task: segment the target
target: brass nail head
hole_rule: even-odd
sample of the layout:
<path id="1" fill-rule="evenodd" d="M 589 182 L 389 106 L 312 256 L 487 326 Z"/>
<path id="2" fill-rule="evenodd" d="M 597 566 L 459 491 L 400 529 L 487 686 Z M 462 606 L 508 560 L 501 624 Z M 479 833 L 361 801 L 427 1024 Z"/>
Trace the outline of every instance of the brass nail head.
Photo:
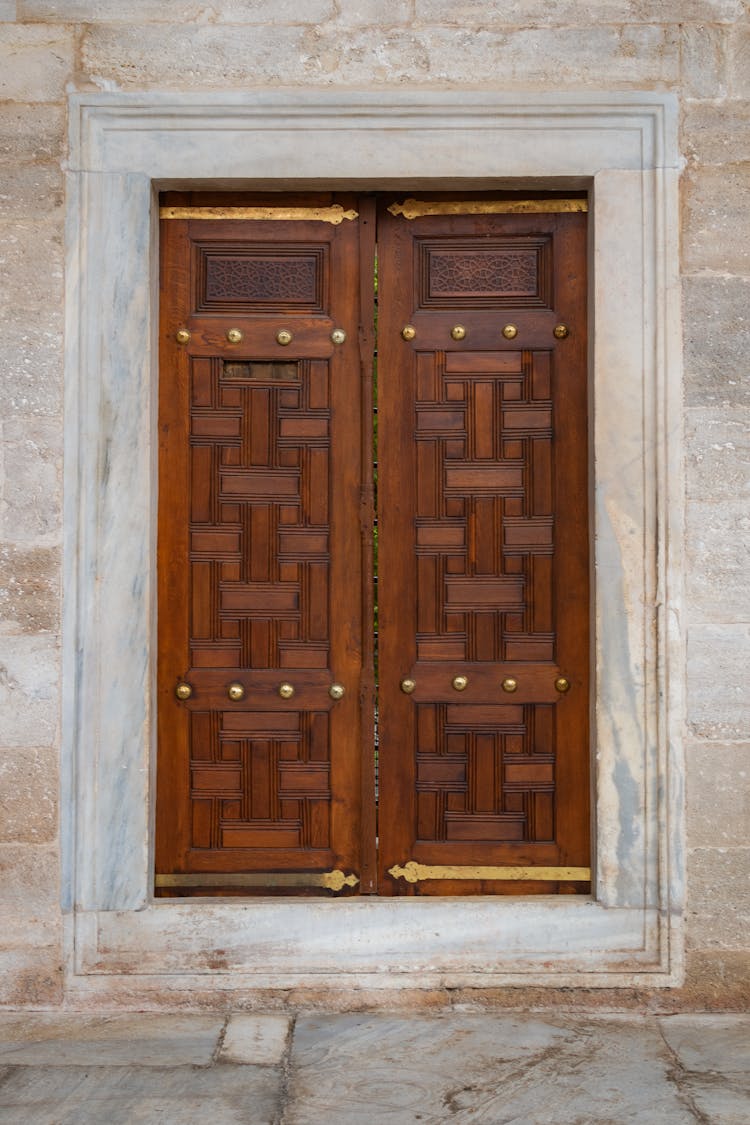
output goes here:
<path id="1" fill-rule="evenodd" d="M 553 332 L 554 337 L 558 339 L 566 339 L 569 335 L 569 328 L 564 324 L 559 324 L 554 327 Z"/>
<path id="2" fill-rule="evenodd" d="M 329 696 L 334 700 L 339 700 L 345 695 L 345 689 L 343 685 L 339 683 L 333 683 L 329 689 Z"/>
<path id="3" fill-rule="evenodd" d="M 181 328 L 176 332 L 175 337 L 176 341 L 181 344 L 186 344 L 190 341 L 191 337 L 191 333 L 186 328 Z"/>
<path id="4" fill-rule="evenodd" d="M 413 340 L 416 336 L 416 328 L 411 325 L 407 325 L 401 330 L 401 335 L 404 340 L 409 341 Z"/>
<path id="5" fill-rule="evenodd" d="M 453 678 L 452 683 L 453 688 L 457 691 L 464 691 L 468 685 L 468 677 L 464 675 L 458 675 Z"/>
<path id="6" fill-rule="evenodd" d="M 191 698 L 193 691 L 192 686 L 186 682 L 179 682 L 175 689 L 175 694 L 178 699 L 183 701 Z"/>
<path id="7" fill-rule="evenodd" d="M 243 338 L 243 332 L 236 328 L 230 328 L 226 334 L 227 340 L 231 343 L 236 344 L 241 342 Z"/>
<path id="8" fill-rule="evenodd" d="M 518 687 L 518 681 L 514 678 L 511 677 L 503 679 L 502 683 L 502 689 L 507 693 L 515 693 Z"/>
<path id="9" fill-rule="evenodd" d="M 570 682 L 567 678 L 563 677 L 558 677 L 555 681 L 554 685 L 556 690 L 560 693 L 566 693 L 570 688 Z"/>
<path id="10" fill-rule="evenodd" d="M 284 699 L 291 699 L 295 693 L 295 688 L 290 683 L 286 682 L 281 684 L 278 690 L 279 696 Z"/>
<path id="11" fill-rule="evenodd" d="M 518 330 L 516 325 L 512 324 L 508 324 L 503 328 L 502 332 L 503 336 L 507 339 L 514 339 L 518 334 Z"/>
<path id="12" fill-rule="evenodd" d="M 407 694 L 411 694 L 415 691 L 416 683 L 413 679 L 406 678 L 401 681 L 400 685 L 401 691 Z"/>
<path id="13" fill-rule="evenodd" d="M 245 698 L 246 691 L 243 685 L 238 682 L 232 682 L 227 689 L 227 694 L 230 700 L 237 702 Z"/>
<path id="14" fill-rule="evenodd" d="M 466 328 L 462 325 L 455 325 L 451 330 L 451 336 L 455 341 L 463 340 L 466 336 Z"/>
<path id="15" fill-rule="evenodd" d="M 276 340 L 280 345 L 285 346 L 291 343 L 293 337 L 290 331 L 283 329 L 276 334 Z"/>
<path id="16" fill-rule="evenodd" d="M 332 331 L 330 336 L 331 340 L 334 344 L 339 345 L 344 343 L 346 339 L 346 334 L 344 330 L 336 328 Z"/>

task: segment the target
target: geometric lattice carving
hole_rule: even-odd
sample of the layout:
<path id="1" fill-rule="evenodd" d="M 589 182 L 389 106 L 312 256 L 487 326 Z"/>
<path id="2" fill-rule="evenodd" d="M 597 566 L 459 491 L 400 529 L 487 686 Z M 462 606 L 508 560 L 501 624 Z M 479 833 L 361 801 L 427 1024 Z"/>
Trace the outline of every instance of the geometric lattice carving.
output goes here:
<path id="1" fill-rule="evenodd" d="M 252 384 L 246 378 L 245 365 L 223 365 L 220 360 L 196 358 L 192 360 L 191 457 L 191 663 L 193 667 L 250 668 L 326 668 L 328 663 L 329 537 L 327 489 L 319 484 L 327 479 L 329 467 L 328 369 L 326 361 L 301 362 L 293 373 L 285 363 L 282 382 L 273 364 L 253 366 Z"/>
<path id="2" fill-rule="evenodd" d="M 417 837 L 419 841 L 467 842 L 550 841 L 554 839 L 554 780 L 555 760 L 553 707 L 541 705 L 513 705 L 421 704 L 417 706 Z"/>
<path id="3" fill-rule="evenodd" d="M 196 267 L 197 286 L 195 305 L 197 312 L 280 312 L 284 311 L 321 312 L 326 291 L 327 251 L 325 246 L 293 246 L 239 243 L 203 244 L 198 245 Z"/>
<path id="4" fill-rule="evenodd" d="M 549 352 L 451 353 L 443 370 L 439 358 L 425 355 L 419 358 L 417 401 L 417 502 L 416 521 L 418 608 L 417 658 L 421 661 L 551 661 L 555 658 L 552 613 L 552 555 L 554 551 L 552 418 Z"/>
<path id="5" fill-rule="evenodd" d="M 327 481 L 329 456 L 329 369 L 326 361 L 306 361 L 295 364 L 228 364 L 219 359 L 194 358 L 191 363 L 191 426 L 190 661 L 192 668 L 253 669 L 322 669 L 328 666 L 329 534 Z M 193 713 L 191 737 L 192 846 L 198 848 L 325 848 L 330 842 L 329 730 L 327 712 L 245 709 Z"/>
<path id="6" fill-rule="evenodd" d="M 328 717 L 326 712 L 269 712 L 249 711 L 193 712 L 191 716 L 191 764 L 192 848 L 327 848 L 330 842 L 329 806 Z"/>
<path id="7" fill-rule="evenodd" d="M 551 246 L 548 238 L 540 237 L 510 240 L 499 238 L 488 240 L 478 247 L 475 240 L 458 239 L 418 240 L 419 267 L 418 308 L 496 308 L 549 306 L 551 294 Z"/>

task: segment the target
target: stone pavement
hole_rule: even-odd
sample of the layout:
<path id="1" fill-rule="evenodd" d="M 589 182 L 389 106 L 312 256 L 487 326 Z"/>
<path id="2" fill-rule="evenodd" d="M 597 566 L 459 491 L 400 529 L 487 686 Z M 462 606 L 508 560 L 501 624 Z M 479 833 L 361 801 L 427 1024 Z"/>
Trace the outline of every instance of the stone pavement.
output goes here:
<path id="1" fill-rule="evenodd" d="M 360 1014 L 128 1014 L 0 1013 L 0 1124 L 5 1125 L 298 1125 L 429 1125 L 440 1122 L 504 1125 L 623 1123 L 747 1125 L 750 1120 L 750 1017 L 739 1015 L 696 1015 L 648 1016 L 545 1011 L 532 1013 Z"/>

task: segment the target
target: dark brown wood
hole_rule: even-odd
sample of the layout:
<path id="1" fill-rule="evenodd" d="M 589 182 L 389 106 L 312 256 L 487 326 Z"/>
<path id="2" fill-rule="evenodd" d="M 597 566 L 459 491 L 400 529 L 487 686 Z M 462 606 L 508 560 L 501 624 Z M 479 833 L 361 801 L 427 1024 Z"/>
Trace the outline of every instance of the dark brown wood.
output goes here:
<path id="1" fill-rule="evenodd" d="M 380 596 L 380 894 L 544 893 L 588 889 L 588 885 L 434 880 L 411 885 L 391 877 L 387 869 L 412 859 L 427 865 L 588 866 L 590 861 L 588 753 L 589 649 L 585 215 L 392 217 L 383 203 L 379 218 L 380 307 L 379 456 Z M 552 333 L 556 323 L 566 323 L 571 335 L 559 341 Z M 404 677 L 418 685 L 411 696 L 399 690 Z M 417 330 L 413 342 L 400 337 L 407 322 Z M 554 686 L 561 675 L 572 685 L 563 695 Z M 456 675 L 469 678 L 459 693 L 451 683 Z M 454 341 L 450 331 L 460 324 L 466 337 Z M 502 691 L 506 679 L 517 680 L 516 692 Z M 514 339 L 502 336 L 508 323 L 518 328 Z"/>
<path id="2" fill-rule="evenodd" d="M 162 221 L 159 542 L 159 748 L 157 801 L 156 868 L 160 874 L 323 871 L 334 867 L 360 874 L 362 789 L 360 707 L 362 635 L 362 418 L 360 354 L 360 232 L 357 222 L 192 220 Z M 181 703 L 173 692 L 179 679 L 192 684 L 193 698 Z M 244 701 L 230 702 L 226 688 L 235 681 L 247 690 Z M 335 703 L 328 693 L 333 681 L 344 684 L 345 696 Z M 275 334 L 283 327 L 293 334 L 291 345 L 280 347 Z M 292 699 L 280 698 L 278 688 L 285 680 L 295 687 Z M 343 345 L 330 341 L 334 326 L 347 332 Z M 244 333 L 240 344 L 226 340 L 230 327 Z M 175 341 L 180 327 L 191 331 L 187 346 Z M 349 210 L 357 201 L 344 195 L 335 199 Z"/>

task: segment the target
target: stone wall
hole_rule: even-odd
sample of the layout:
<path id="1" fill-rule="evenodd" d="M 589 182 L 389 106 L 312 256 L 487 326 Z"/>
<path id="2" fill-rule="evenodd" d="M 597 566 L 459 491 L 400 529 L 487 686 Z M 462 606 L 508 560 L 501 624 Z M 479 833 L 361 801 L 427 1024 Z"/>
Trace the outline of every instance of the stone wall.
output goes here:
<path id="1" fill-rule="evenodd" d="M 750 665 L 750 583 L 748 577 L 750 282 L 750 5 L 739 0 L 505 0 L 164 0 L 0 0 L 0 255 L 6 280 L 0 293 L 5 348 L 0 369 L 0 903 L 2 918 L 0 1003 L 48 1005 L 62 1001 L 62 925 L 58 907 L 58 806 L 63 277 L 66 99 L 68 92 L 91 90 L 242 90 L 285 86 L 473 88 L 491 90 L 671 90 L 680 97 L 684 174 L 681 206 L 685 333 L 687 681 L 688 979 L 696 1003 L 730 997 L 750 959 L 747 806 L 750 739 L 745 669 Z"/>

